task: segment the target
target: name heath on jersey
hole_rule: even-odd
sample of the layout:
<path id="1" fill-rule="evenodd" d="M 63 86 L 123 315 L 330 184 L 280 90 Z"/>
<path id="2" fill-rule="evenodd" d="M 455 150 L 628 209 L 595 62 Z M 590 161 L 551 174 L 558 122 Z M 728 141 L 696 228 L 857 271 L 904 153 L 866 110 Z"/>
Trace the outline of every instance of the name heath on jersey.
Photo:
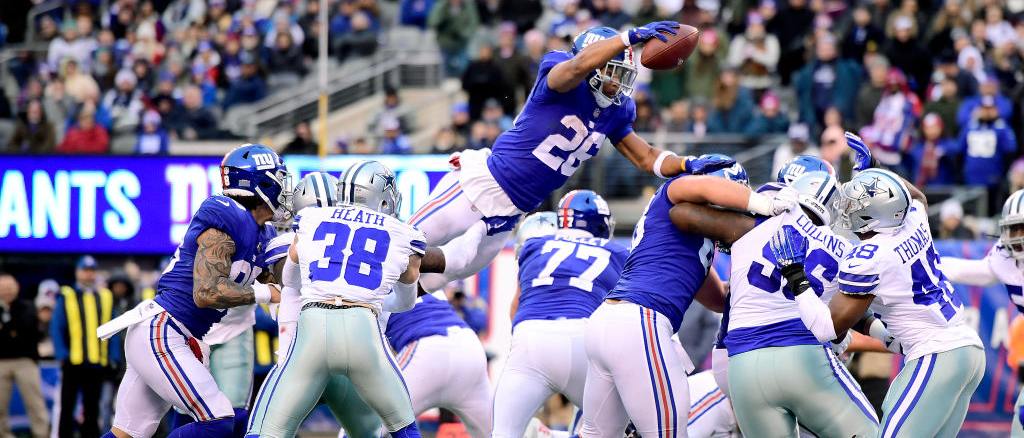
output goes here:
<path id="1" fill-rule="evenodd" d="M 370 224 L 378 226 L 384 226 L 385 216 L 378 214 L 364 211 L 360 208 L 337 208 L 332 214 L 331 219 L 338 219 L 350 222 L 356 222 L 366 224 Z"/>

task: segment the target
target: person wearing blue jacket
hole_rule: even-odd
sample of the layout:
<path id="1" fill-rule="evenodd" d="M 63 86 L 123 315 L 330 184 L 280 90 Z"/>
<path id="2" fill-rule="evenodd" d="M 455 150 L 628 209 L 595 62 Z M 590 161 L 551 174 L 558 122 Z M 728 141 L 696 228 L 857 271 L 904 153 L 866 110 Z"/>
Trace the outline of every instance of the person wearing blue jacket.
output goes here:
<path id="1" fill-rule="evenodd" d="M 828 34 L 817 40 L 814 59 L 798 72 L 794 79 L 794 85 L 798 100 L 800 121 L 813 127 L 815 131 L 822 126 L 825 111 L 832 106 L 836 107 L 842 115 L 844 120 L 854 120 L 854 109 L 856 98 L 863 76 L 862 70 L 856 62 L 838 58 L 835 39 Z"/>

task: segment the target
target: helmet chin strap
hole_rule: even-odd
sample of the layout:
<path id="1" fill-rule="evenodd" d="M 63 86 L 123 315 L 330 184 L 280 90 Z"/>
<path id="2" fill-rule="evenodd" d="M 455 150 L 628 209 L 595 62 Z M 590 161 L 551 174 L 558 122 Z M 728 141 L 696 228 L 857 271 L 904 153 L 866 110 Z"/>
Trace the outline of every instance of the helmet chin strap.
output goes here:
<path id="1" fill-rule="evenodd" d="M 612 99 L 605 95 L 602 91 L 598 90 L 591 90 L 594 95 L 598 106 L 602 108 L 606 108 L 610 106 L 614 103 Z"/>

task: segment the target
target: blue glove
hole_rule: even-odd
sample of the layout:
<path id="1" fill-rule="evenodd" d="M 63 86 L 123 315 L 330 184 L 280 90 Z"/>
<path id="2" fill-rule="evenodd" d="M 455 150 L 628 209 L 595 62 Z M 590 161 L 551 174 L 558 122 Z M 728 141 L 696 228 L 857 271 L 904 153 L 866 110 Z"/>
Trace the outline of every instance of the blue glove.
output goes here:
<path id="1" fill-rule="evenodd" d="M 798 264 L 802 265 L 806 257 L 808 242 L 806 237 L 790 225 L 786 225 L 775 234 L 770 240 L 769 245 L 778 265 L 784 267 Z"/>
<path id="2" fill-rule="evenodd" d="M 680 27 L 679 23 L 672 21 L 660 21 L 653 22 L 643 26 L 630 29 L 627 32 L 629 44 L 630 46 L 645 42 L 653 38 L 657 38 L 666 43 L 668 39 L 660 33 L 667 33 L 672 35 L 676 35 L 676 29 Z"/>
<path id="3" fill-rule="evenodd" d="M 735 164 L 735 160 L 730 158 L 724 158 L 720 155 L 712 155 L 706 154 L 699 157 L 688 156 L 684 158 L 684 172 L 687 173 L 697 175 L 710 173 L 719 170 L 731 167 Z"/>
<path id="4" fill-rule="evenodd" d="M 860 171 L 872 167 L 872 162 L 873 160 L 869 148 L 860 137 L 847 130 L 845 134 L 848 146 L 855 152 L 855 160 L 853 170 Z"/>

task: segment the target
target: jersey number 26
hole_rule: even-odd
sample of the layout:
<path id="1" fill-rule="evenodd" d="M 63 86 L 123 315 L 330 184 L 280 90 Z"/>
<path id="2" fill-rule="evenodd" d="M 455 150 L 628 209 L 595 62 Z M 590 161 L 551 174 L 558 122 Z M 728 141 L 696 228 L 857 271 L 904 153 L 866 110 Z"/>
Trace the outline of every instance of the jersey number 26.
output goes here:
<path id="1" fill-rule="evenodd" d="M 560 134 L 551 134 L 533 151 L 533 155 L 553 170 L 558 171 L 566 176 L 571 176 L 583 162 L 594 155 L 589 151 L 595 146 L 599 147 L 605 136 L 598 132 L 591 133 L 581 119 L 575 115 L 565 115 L 561 120 L 561 124 L 575 132 L 571 140 Z M 568 153 L 567 157 L 563 158 L 552 153 L 555 148 L 559 149 Z"/>

